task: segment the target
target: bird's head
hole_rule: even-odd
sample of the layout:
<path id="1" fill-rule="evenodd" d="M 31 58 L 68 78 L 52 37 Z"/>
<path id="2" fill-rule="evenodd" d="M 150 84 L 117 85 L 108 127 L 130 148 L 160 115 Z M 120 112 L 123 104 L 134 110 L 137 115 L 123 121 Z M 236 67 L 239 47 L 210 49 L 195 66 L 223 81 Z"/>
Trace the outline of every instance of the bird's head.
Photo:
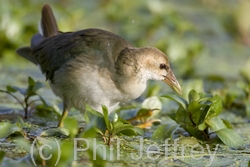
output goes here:
<path id="1" fill-rule="evenodd" d="M 182 91 L 179 83 L 170 67 L 170 64 L 167 56 L 162 52 L 158 49 L 153 47 L 145 47 L 137 49 L 139 56 L 137 63 L 138 65 L 141 69 L 142 77 L 146 79 L 147 80 L 159 80 L 163 81 L 169 85 L 173 90 L 182 95 Z"/>

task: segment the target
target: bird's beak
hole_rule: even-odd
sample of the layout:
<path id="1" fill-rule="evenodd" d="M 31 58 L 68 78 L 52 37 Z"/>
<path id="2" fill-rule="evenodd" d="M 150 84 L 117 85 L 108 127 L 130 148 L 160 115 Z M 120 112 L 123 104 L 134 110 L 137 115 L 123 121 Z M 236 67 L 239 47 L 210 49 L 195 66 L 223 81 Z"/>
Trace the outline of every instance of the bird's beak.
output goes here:
<path id="1" fill-rule="evenodd" d="M 182 94 L 182 90 L 180 85 L 173 72 L 171 71 L 169 71 L 167 75 L 165 77 L 163 81 L 169 85 L 172 89 L 181 95 Z"/>

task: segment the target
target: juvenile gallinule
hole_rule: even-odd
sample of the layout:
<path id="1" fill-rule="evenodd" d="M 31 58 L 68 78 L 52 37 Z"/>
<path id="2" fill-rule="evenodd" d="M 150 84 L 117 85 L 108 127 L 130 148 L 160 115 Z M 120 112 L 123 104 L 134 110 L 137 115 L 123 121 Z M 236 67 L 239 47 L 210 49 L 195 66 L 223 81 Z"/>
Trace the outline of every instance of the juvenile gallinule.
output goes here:
<path id="1" fill-rule="evenodd" d="M 156 48 L 147 46 L 138 48 L 132 46 L 128 41 L 117 35 L 107 31 L 99 29 L 89 29 L 73 32 L 62 32 L 58 30 L 56 21 L 52 11 L 49 5 L 45 4 L 42 9 L 42 16 L 40 24 L 40 33 L 36 34 L 32 37 L 30 47 L 23 47 L 18 49 L 17 53 L 23 57 L 40 66 L 42 72 L 46 77 L 49 82 L 53 92 L 63 100 L 63 114 L 58 126 L 63 126 L 63 120 L 67 115 L 69 108 L 74 107 L 81 111 L 85 111 L 85 102 L 97 111 L 101 112 L 101 106 L 105 105 L 110 112 L 121 102 L 127 102 L 140 96 L 146 88 L 147 80 L 160 80 L 166 83 L 178 93 L 181 94 L 181 88 L 175 76 L 170 67 L 169 61 L 166 55 Z"/>

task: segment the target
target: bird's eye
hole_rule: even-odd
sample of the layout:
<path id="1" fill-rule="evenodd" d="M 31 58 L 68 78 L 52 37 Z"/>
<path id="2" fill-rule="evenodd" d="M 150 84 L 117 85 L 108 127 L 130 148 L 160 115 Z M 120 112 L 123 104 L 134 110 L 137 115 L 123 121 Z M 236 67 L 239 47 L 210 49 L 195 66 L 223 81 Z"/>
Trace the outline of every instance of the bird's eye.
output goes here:
<path id="1" fill-rule="evenodd" d="M 161 63 L 159 68 L 162 69 L 166 69 L 166 64 L 162 63 L 162 65 Z"/>

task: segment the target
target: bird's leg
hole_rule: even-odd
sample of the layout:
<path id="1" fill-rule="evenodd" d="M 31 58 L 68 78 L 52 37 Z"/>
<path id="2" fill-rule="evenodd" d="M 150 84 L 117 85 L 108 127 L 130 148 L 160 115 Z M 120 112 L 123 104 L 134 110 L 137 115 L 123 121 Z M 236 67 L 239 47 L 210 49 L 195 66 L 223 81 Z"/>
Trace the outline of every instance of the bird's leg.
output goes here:
<path id="1" fill-rule="evenodd" d="M 66 104 L 65 103 L 64 101 L 63 106 L 63 110 L 60 120 L 58 124 L 58 127 L 63 127 L 63 120 L 67 117 L 68 113 L 68 108 Z"/>

